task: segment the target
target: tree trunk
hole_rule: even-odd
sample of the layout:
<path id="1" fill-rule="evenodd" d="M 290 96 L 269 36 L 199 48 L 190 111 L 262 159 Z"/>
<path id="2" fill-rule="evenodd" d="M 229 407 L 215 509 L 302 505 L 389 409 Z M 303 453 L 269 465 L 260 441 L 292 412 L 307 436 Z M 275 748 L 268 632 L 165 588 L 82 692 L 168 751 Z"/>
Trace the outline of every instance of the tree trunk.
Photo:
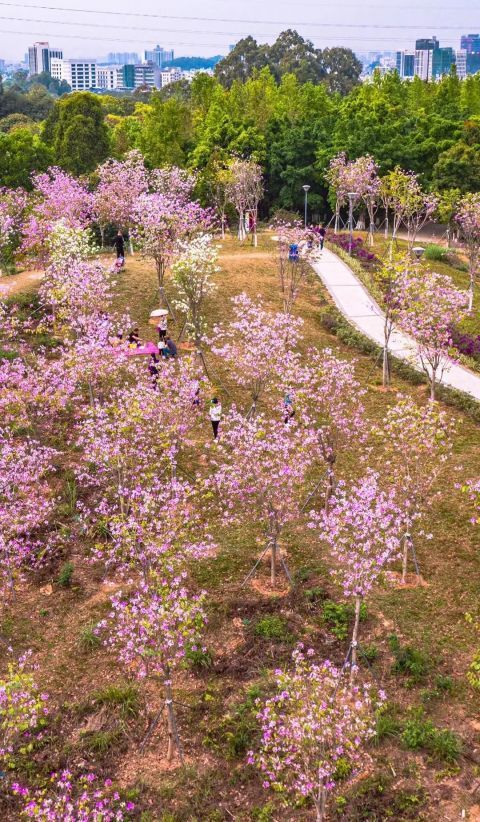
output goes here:
<path id="1" fill-rule="evenodd" d="M 383 354 L 382 382 L 384 388 L 388 387 L 390 383 L 390 374 L 388 354 L 388 347 L 385 343 Z"/>
<path id="2" fill-rule="evenodd" d="M 135 255 L 134 254 L 133 244 L 132 239 L 129 232 L 129 248 L 131 256 Z"/>
<path id="3" fill-rule="evenodd" d="M 385 231 L 384 235 L 385 239 L 388 239 L 389 231 L 389 224 L 388 209 L 386 209 L 385 222 Z"/>
<path id="4" fill-rule="evenodd" d="M 430 399 L 432 402 L 435 401 L 436 393 L 436 372 L 432 369 L 430 388 Z"/>
<path id="5" fill-rule="evenodd" d="M 277 543 L 275 538 L 271 544 L 271 583 L 272 587 L 276 587 L 276 574 L 277 548 Z"/>
<path id="6" fill-rule="evenodd" d="M 470 313 L 473 308 L 474 292 L 475 279 L 475 275 L 472 270 L 470 273 L 470 280 L 468 296 L 468 309 Z"/>
<path id="7" fill-rule="evenodd" d="M 324 509 L 326 514 L 328 513 L 330 500 L 333 494 L 335 487 L 335 479 L 334 470 L 332 464 L 328 464 L 327 471 L 327 484 Z"/>
<path id="8" fill-rule="evenodd" d="M 335 217 L 334 230 L 335 234 L 338 234 L 339 228 L 339 214 L 340 208 L 339 210 L 339 206 L 337 203 L 335 213 Z"/>
<path id="9" fill-rule="evenodd" d="M 324 822 L 325 818 L 327 793 L 325 787 L 322 781 L 320 788 L 319 786 L 317 797 L 314 797 L 314 801 L 316 816 L 316 822 Z"/>
<path id="10" fill-rule="evenodd" d="M 410 545 L 410 540 L 408 532 L 404 537 L 404 541 L 402 563 L 402 574 L 401 583 L 402 585 L 406 584 L 407 573 L 408 565 L 408 553 Z"/>
<path id="11" fill-rule="evenodd" d="M 105 236 L 105 231 L 104 226 L 100 223 L 99 222 L 99 227 L 101 238 L 101 249 L 103 250 L 105 246 L 104 240 Z"/>
<path id="12" fill-rule="evenodd" d="M 354 670 L 357 665 L 357 652 L 358 636 L 360 616 L 361 599 L 358 596 L 355 601 L 355 618 L 353 631 L 351 644 L 352 648 L 351 661 L 351 681 L 354 675 Z"/>
<path id="13" fill-rule="evenodd" d="M 166 698 L 165 703 L 167 711 L 168 746 L 167 751 L 167 761 L 171 762 L 178 746 L 178 733 L 175 715 L 173 705 L 173 697 L 172 688 L 170 682 L 166 682 L 165 685 L 165 692 Z"/>

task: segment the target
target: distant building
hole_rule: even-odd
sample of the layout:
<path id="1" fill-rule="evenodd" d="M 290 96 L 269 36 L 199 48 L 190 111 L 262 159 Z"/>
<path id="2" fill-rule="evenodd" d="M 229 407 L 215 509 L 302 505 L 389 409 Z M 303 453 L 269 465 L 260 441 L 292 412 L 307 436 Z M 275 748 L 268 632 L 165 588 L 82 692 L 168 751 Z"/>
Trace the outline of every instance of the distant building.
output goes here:
<path id="1" fill-rule="evenodd" d="M 138 53 L 118 52 L 120 53 L 109 53 L 105 62 L 108 64 L 112 64 L 121 65 L 130 64 L 134 65 L 141 62 Z"/>
<path id="2" fill-rule="evenodd" d="M 140 64 L 142 63 L 134 65 L 134 88 L 139 88 L 143 86 L 147 86 L 150 88 L 161 88 L 162 84 L 162 73 L 159 67 L 152 63 L 148 63 Z"/>
<path id="3" fill-rule="evenodd" d="M 161 72 L 161 86 L 162 88 L 171 84 L 172 83 L 180 81 L 183 77 L 183 71 L 177 68 L 172 68 Z"/>
<path id="4" fill-rule="evenodd" d="M 467 52 L 464 48 L 456 51 L 456 67 L 457 75 L 460 79 L 464 79 L 467 75 Z"/>
<path id="5" fill-rule="evenodd" d="M 413 78 L 415 73 L 415 52 L 405 50 L 396 52 L 396 68 L 401 78 L 408 79 Z"/>
<path id="6" fill-rule="evenodd" d="M 6 63 L 4 59 L 0 59 L 0 71 L 4 71 L 6 67 Z"/>
<path id="7" fill-rule="evenodd" d="M 158 45 L 151 50 L 145 50 L 144 55 L 144 63 L 152 63 L 161 69 L 166 63 L 174 61 L 174 50 L 166 50 Z"/>
<path id="8" fill-rule="evenodd" d="M 52 59 L 51 68 L 52 77 L 59 80 L 65 80 L 70 86 L 73 91 L 83 91 L 97 88 L 97 80 L 96 75 L 97 67 L 96 60 L 90 59 L 84 59 L 76 58 L 63 60 L 57 59 Z"/>
<path id="9" fill-rule="evenodd" d="M 456 62 L 456 55 L 454 49 L 450 47 L 434 48 L 432 55 L 432 75 L 435 80 L 449 74 L 453 66 Z"/>
<path id="10" fill-rule="evenodd" d="M 480 53 L 480 34 L 471 34 L 461 36 L 461 42 L 460 46 L 461 50 L 465 50 L 467 54 Z"/>
<path id="11" fill-rule="evenodd" d="M 39 74 L 43 72 L 51 72 L 51 59 L 63 59 L 63 54 L 62 50 L 54 48 L 50 49 L 48 42 L 35 42 L 28 50 L 28 63 L 29 75 L 31 76 Z"/>
<path id="12" fill-rule="evenodd" d="M 135 86 L 135 66 L 130 64 L 122 65 L 97 65 L 96 70 L 96 85 L 97 89 L 118 90 L 133 89 Z"/>
<path id="13" fill-rule="evenodd" d="M 480 72 L 480 53 L 470 53 L 466 55 L 466 66 L 467 74 L 475 74 Z"/>

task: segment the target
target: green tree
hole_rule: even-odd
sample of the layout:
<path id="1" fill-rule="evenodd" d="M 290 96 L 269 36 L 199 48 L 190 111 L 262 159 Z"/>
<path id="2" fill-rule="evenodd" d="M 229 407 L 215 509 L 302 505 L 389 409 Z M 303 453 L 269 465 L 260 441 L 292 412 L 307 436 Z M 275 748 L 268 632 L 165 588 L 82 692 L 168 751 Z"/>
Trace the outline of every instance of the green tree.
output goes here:
<path id="1" fill-rule="evenodd" d="M 150 106 L 147 109 L 139 141 L 140 147 L 150 165 L 155 166 L 172 165 L 185 166 L 192 135 L 192 120 L 190 107 L 187 102 L 180 101 L 173 97 L 164 102 L 158 93 L 152 95 Z"/>
<path id="2" fill-rule="evenodd" d="M 53 160 L 52 151 L 42 142 L 40 138 L 29 129 L 24 127 L 15 129 L 8 133 L 0 133 L 0 186 L 31 188 L 31 174 L 35 171 L 45 171 Z"/>
<path id="3" fill-rule="evenodd" d="M 109 134 L 105 121 L 105 114 L 101 102 L 97 96 L 88 92 L 80 92 L 58 100 L 46 121 L 43 133 L 44 140 L 53 150 L 55 163 L 76 176 L 92 172 L 97 165 L 105 160 L 109 153 Z"/>

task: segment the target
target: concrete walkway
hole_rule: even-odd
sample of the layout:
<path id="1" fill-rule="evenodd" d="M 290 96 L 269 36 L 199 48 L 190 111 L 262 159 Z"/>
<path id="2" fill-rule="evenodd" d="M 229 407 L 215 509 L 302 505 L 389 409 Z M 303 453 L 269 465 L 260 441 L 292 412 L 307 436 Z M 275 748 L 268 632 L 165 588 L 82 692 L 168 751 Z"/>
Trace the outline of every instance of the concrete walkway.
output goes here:
<path id="1" fill-rule="evenodd" d="M 311 261 L 311 265 L 330 293 L 338 308 L 356 328 L 383 348 L 384 342 L 384 314 L 367 290 L 349 267 L 336 255 L 325 248 L 323 252 L 318 258 Z M 480 376 L 461 366 L 452 363 L 444 371 L 441 383 L 469 394 L 480 401 Z M 412 338 L 395 329 L 391 335 L 389 349 L 392 354 L 422 370 L 417 345 Z"/>

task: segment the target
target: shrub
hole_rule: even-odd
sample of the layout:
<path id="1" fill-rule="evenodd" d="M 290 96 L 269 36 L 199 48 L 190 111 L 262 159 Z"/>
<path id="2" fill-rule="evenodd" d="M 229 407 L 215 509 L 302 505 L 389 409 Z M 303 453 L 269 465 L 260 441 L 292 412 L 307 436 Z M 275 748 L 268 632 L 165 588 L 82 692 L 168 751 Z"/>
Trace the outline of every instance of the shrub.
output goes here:
<path id="1" fill-rule="evenodd" d="M 426 718 L 422 709 L 417 708 L 412 711 L 410 716 L 405 723 L 401 738 L 404 745 L 410 750 L 425 750 L 433 757 L 449 763 L 455 762 L 461 754 L 461 743 L 456 734 L 449 730 L 436 728 L 430 719 Z"/>
<path id="2" fill-rule="evenodd" d="M 74 571 L 74 564 L 70 561 L 67 561 L 61 568 L 57 580 L 58 585 L 64 588 L 68 588 L 71 584 Z"/>
<path id="3" fill-rule="evenodd" d="M 138 716 L 140 710 L 139 693 L 137 687 L 129 683 L 124 684 L 110 685 L 93 693 L 93 699 L 95 704 L 119 708 L 121 713 L 125 718 Z"/>
<path id="4" fill-rule="evenodd" d="M 444 247 L 440 246 L 436 244 L 429 244 L 425 246 L 424 254 L 424 258 L 430 261 L 440 262 L 444 261 L 448 255 L 448 250 Z"/>
<path id="5" fill-rule="evenodd" d="M 323 603 L 322 610 L 322 616 L 332 633 L 337 639 L 342 640 L 347 638 L 349 630 L 349 623 L 354 614 L 354 609 L 352 605 L 348 605 L 328 600 Z M 367 616 L 366 604 L 362 603 L 360 611 L 360 620 L 365 620 Z"/>
<path id="6" fill-rule="evenodd" d="M 224 737 L 227 743 L 227 753 L 231 758 L 243 756 L 251 746 L 253 738 L 258 729 L 258 724 L 256 716 L 258 711 L 257 701 L 262 694 L 261 688 L 255 685 L 249 688 L 246 693 L 244 701 L 237 705 L 232 713 L 226 717 L 224 728 Z"/>
<path id="7" fill-rule="evenodd" d="M 385 739 L 396 737 L 401 733 L 401 724 L 396 706 L 390 703 L 384 703 L 378 710 L 376 716 L 375 741 L 379 742 Z"/>
<path id="8" fill-rule="evenodd" d="M 254 626 L 254 634 L 259 637 L 265 639 L 281 641 L 287 641 L 292 638 L 288 631 L 287 625 L 284 619 L 277 615 L 273 614 L 261 618 Z"/>
<path id="9" fill-rule="evenodd" d="M 389 645 L 395 659 L 392 669 L 392 672 L 407 675 L 412 683 L 416 683 L 422 680 L 427 674 L 429 667 L 429 663 L 427 658 L 423 652 L 408 645 L 402 647 L 396 635 L 389 636 Z"/>
<path id="10" fill-rule="evenodd" d="M 194 667 L 200 669 L 211 669 L 213 666 L 213 658 L 212 654 L 208 649 L 198 648 L 193 649 L 191 648 L 187 648 L 185 656 L 186 660 Z"/>
<path id="11" fill-rule="evenodd" d="M 97 623 L 93 622 L 85 626 L 80 633 L 79 643 L 83 651 L 92 651 L 99 647 L 103 642 L 95 631 Z"/>
<path id="12" fill-rule="evenodd" d="M 478 650 L 474 656 L 467 672 L 467 680 L 472 688 L 476 690 L 480 690 L 480 650 Z"/>

